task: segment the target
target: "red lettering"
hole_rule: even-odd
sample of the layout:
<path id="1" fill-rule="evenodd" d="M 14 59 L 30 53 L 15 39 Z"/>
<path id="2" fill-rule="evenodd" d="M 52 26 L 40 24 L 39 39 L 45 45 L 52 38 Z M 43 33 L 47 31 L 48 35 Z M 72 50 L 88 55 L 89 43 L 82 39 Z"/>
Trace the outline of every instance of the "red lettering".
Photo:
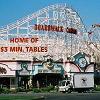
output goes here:
<path id="1" fill-rule="evenodd" d="M 38 43 L 36 42 L 40 40 L 37 38 L 31 38 L 31 43 Z"/>
<path id="2" fill-rule="evenodd" d="M 59 26 L 51 25 L 39 25 L 41 24 L 37 25 L 35 23 L 34 29 L 37 30 L 46 31 L 50 31 L 63 32 L 64 30 L 63 26 Z M 77 34 L 77 29 L 71 28 L 66 27 L 68 28 L 65 29 L 67 33 L 70 33 Z"/>
<path id="3" fill-rule="evenodd" d="M 23 51 L 22 47 L 10 47 L 10 52 L 22 52 Z"/>
<path id="4" fill-rule="evenodd" d="M 10 41 L 10 43 L 20 43 L 18 42 L 23 43 L 28 43 L 29 39 L 30 38 L 11 38 Z"/>
<path id="5" fill-rule="evenodd" d="M 45 52 L 49 51 L 48 50 L 47 46 L 46 48 L 45 46 Z"/>
<path id="6" fill-rule="evenodd" d="M 7 52 L 8 51 L 8 47 L 1 47 L 0 50 L 0 52 Z"/>

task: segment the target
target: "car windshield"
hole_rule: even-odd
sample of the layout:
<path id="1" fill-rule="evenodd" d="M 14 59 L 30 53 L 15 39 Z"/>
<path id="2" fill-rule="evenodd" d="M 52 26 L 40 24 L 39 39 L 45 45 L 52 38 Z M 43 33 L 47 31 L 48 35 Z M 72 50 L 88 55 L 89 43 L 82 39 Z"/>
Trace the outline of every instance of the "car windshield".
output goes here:
<path id="1" fill-rule="evenodd" d="M 68 81 L 60 81 L 59 86 L 66 86 L 71 83 Z"/>
<path id="2" fill-rule="evenodd" d="M 61 81 L 59 84 L 59 86 L 65 86 L 66 81 Z"/>

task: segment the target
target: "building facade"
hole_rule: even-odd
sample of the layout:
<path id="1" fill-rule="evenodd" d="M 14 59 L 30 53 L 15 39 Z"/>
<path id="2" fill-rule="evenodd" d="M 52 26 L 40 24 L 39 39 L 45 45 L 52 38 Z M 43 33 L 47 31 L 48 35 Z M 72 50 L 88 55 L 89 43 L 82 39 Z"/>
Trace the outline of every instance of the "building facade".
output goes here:
<path id="1" fill-rule="evenodd" d="M 78 54 L 79 58 L 75 57 L 75 60 L 73 60 L 74 55 L 76 55 L 81 52 L 92 55 L 93 51 L 87 46 L 86 41 L 88 41 L 88 32 L 87 32 L 83 23 L 80 17 L 77 13 L 76 11 L 69 7 L 65 4 L 55 4 L 42 9 L 17 21 L 15 23 L 7 25 L 7 26 L 0 29 L 0 79 L 0 83 L 1 87 L 15 88 L 17 87 L 24 86 L 25 88 L 29 88 L 30 86 L 37 87 L 43 87 L 51 85 L 56 86 L 54 85 L 58 85 L 59 81 L 63 78 L 64 78 L 65 74 L 69 77 L 70 77 L 70 73 L 75 72 L 87 72 L 92 70 L 93 71 L 93 66 L 91 65 L 92 67 L 88 67 L 91 61 L 87 61 L 90 59 L 82 54 Z"/>

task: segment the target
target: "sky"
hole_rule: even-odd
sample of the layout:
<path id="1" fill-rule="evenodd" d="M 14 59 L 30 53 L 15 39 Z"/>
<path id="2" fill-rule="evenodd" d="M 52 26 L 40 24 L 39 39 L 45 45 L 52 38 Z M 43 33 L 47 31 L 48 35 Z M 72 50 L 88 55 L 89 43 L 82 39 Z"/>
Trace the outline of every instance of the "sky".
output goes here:
<path id="1" fill-rule="evenodd" d="M 16 20 L 20 19 L 37 11 L 43 8 L 53 4 L 61 3 L 65 3 L 70 6 L 78 12 L 83 21 L 83 22 L 88 29 L 92 24 L 96 24 L 100 23 L 100 0 L 0 0 L 0 27 L 5 26 L 8 24 L 15 22 L 16 22 Z"/>

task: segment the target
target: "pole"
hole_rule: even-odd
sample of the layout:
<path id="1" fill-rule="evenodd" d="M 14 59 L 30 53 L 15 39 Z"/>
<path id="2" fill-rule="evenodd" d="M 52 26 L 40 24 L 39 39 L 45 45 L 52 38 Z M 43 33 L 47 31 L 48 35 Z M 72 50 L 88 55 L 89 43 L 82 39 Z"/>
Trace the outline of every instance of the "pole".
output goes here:
<path id="1" fill-rule="evenodd" d="M 47 74 L 46 76 L 46 88 L 47 86 Z"/>

